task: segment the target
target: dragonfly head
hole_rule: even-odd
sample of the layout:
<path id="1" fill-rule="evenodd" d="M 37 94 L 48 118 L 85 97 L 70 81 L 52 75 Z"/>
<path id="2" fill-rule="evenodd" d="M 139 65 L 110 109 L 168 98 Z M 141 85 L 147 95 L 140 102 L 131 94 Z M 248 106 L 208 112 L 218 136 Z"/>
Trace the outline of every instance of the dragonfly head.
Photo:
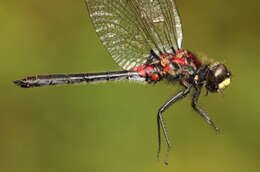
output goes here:
<path id="1" fill-rule="evenodd" d="M 208 67 L 208 73 L 206 77 L 206 88 L 211 92 L 221 92 L 230 84 L 231 80 L 231 73 L 230 73 L 225 65 L 220 63 L 214 63 Z"/>

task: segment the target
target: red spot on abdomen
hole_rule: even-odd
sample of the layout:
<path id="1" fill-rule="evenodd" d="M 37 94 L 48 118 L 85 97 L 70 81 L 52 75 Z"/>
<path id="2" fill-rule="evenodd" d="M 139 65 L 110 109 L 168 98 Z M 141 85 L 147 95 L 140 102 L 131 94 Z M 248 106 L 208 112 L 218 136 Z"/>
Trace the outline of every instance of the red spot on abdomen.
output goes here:
<path id="1" fill-rule="evenodd" d="M 159 80 L 160 78 L 159 74 L 156 71 L 155 67 L 152 65 L 143 66 L 145 65 L 140 65 L 136 67 L 131 70 L 136 71 L 137 71 L 140 76 L 143 77 L 148 77 L 150 80 L 155 81 Z"/>

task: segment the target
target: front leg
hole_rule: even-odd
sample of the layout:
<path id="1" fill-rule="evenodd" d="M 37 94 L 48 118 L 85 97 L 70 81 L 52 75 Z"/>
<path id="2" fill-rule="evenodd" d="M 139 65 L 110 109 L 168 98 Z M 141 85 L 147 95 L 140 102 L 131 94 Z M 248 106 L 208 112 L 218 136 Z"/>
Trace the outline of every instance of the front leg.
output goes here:
<path id="1" fill-rule="evenodd" d="M 163 112 L 167 109 L 174 103 L 178 100 L 179 100 L 185 97 L 190 91 L 190 88 L 192 87 L 189 87 L 184 90 L 181 91 L 176 95 L 170 99 L 162 106 L 160 108 L 157 114 L 157 120 L 158 144 L 158 151 L 157 156 L 159 159 L 159 155 L 161 150 L 161 127 L 165 138 L 167 146 L 168 147 L 167 152 L 169 152 L 171 148 L 171 144 L 169 139 L 167 131 L 163 118 Z M 166 162 L 165 162 L 166 164 L 168 163 Z"/>
<path id="2" fill-rule="evenodd" d="M 210 118 L 207 113 L 202 110 L 198 105 L 198 99 L 200 95 L 201 91 L 201 88 L 196 88 L 195 92 L 192 98 L 192 106 L 195 111 L 208 123 L 211 127 L 213 127 L 216 132 L 219 132 L 219 129 Z"/>

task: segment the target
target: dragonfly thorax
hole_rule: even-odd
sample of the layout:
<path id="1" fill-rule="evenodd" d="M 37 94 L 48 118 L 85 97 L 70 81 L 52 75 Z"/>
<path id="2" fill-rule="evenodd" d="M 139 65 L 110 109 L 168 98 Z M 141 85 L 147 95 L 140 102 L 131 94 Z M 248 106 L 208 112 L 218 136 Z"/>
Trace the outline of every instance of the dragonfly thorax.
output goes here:
<path id="1" fill-rule="evenodd" d="M 145 77 L 147 81 L 151 82 L 155 82 L 160 80 L 163 78 L 165 78 L 169 80 L 175 80 L 177 79 L 182 80 L 186 80 L 189 82 L 190 79 L 194 77 L 194 75 L 198 69 L 201 65 L 201 62 L 190 52 L 186 50 L 177 50 L 176 52 L 172 53 L 162 53 L 158 56 L 155 54 L 150 54 L 152 55 L 148 58 L 146 63 L 142 65 L 140 65 L 132 69 L 133 70 L 138 72 L 138 73 L 141 77 Z"/>

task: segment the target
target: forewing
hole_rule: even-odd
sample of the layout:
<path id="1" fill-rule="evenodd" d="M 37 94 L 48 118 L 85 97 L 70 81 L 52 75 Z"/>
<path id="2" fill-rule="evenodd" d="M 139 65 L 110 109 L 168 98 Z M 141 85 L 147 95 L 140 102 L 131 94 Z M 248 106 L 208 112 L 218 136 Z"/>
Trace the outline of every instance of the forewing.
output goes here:
<path id="1" fill-rule="evenodd" d="M 173 0 L 85 0 L 89 11 L 89 14 L 95 27 L 97 33 L 101 41 L 116 62 L 123 68 L 127 70 L 133 67 L 144 63 L 150 54 L 150 50 L 154 50 L 155 53 L 168 52 L 174 49 L 176 50 L 181 48 L 182 38 L 182 32 L 180 18 Z"/>
<path id="2" fill-rule="evenodd" d="M 165 19 L 166 26 L 167 25 L 169 25 L 171 33 L 172 34 L 174 34 L 172 38 L 174 38 L 175 44 L 175 46 L 177 42 L 177 48 L 180 49 L 182 48 L 183 34 L 181 20 L 175 3 L 174 0 L 159 0 L 160 2 L 161 5 L 162 3 L 163 14 L 165 14 L 166 21 Z"/>
<path id="3" fill-rule="evenodd" d="M 143 31 L 138 25 L 135 14 L 133 12 L 128 6 L 127 0 L 86 0 L 86 2 L 89 12 L 90 17 L 92 21 L 96 31 L 101 41 L 118 65 L 127 70 L 140 64 L 143 64 L 149 56 L 150 50 L 153 48 L 149 44 L 149 39 L 145 36 Z"/>

